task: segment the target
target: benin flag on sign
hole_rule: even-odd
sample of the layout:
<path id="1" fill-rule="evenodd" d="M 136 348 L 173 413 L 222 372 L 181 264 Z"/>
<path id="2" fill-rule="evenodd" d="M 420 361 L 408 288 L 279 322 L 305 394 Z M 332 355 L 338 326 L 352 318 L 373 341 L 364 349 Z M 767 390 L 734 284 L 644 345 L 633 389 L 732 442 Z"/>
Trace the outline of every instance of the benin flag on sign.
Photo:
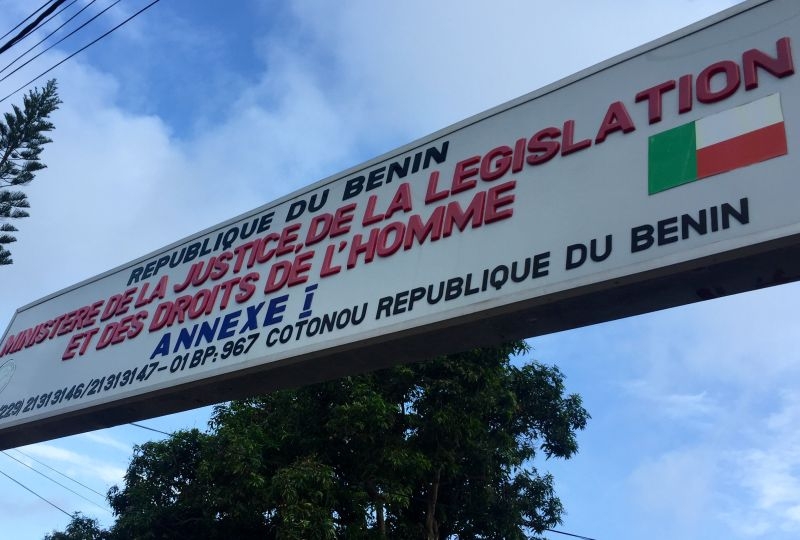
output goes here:
<path id="1" fill-rule="evenodd" d="M 721 112 L 649 137 L 648 168 L 648 187 L 651 195 L 683 184 L 787 154 L 787 143 L 779 94 L 774 94 L 759 100 Z"/>

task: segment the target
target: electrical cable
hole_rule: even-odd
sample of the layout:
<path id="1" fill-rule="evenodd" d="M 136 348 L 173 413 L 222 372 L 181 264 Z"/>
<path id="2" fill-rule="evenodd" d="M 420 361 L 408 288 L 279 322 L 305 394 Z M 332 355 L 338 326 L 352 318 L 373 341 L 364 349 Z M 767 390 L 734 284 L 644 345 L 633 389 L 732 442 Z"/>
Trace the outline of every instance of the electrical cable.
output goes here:
<path id="1" fill-rule="evenodd" d="M 62 4 L 67 0 L 56 0 L 51 5 L 32 22 L 24 28 L 13 38 L 0 48 L 0 54 L 6 51 L 16 44 L 38 27 L 42 20 L 51 14 Z"/>
<path id="2" fill-rule="evenodd" d="M 152 2 L 129 17 L 111 29 L 94 40 L 52 66 L 6 96 L 0 99 L 0 103 L 1 103 L 14 95 L 18 92 L 59 66 L 104 38 L 124 25 L 160 1 L 161 0 L 153 0 Z"/>
<path id="3" fill-rule="evenodd" d="M 38 30 L 44 28 L 48 23 L 68 9 L 79 0 L 71 0 L 71 2 L 60 9 L 56 12 L 51 15 L 45 20 L 40 23 L 34 30 Z M 30 32 L 19 40 L 20 42 L 28 37 L 34 33 Z"/>
<path id="4" fill-rule="evenodd" d="M 14 482 L 47 503 L 60 511 L 66 515 L 70 518 L 73 518 L 73 515 L 69 513 L 54 503 L 45 498 L 12 477 L 6 473 L 0 470 L 0 474 L 1 474 Z"/>
<path id="5" fill-rule="evenodd" d="M 131 422 L 130 425 L 141 428 L 147 430 L 159 433 L 165 435 L 169 436 L 173 436 L 175 434 L 166 432 L 153 428 L 149 427 L 136 423 Z"/>
<path id="6" fill-rule="evenodd" d="M 79 0 L 73 0 L 68 4 L 64 6 L 41 23 L 36 29 L 39 30 L 45 26 L 56 17 L 58 16 L 75 4 Z"/>
<path id="7" fill-rule="evenodd" d="M 0 83 L 12 75 L 54 47 L 70 37 L 82 29 L 102 15 L 121 1 L 122 0 L 115 0 L 114 2 L 86 21 L 74 30 L 55 42 L 20 65 L 0 79 Z M 10 66 L 6 66 L 2 71 L 3 71 Z"/>
<path id="8" fill-rule="evenodd" d="M 48 34 L 41 40 L 19 55 L 0 70 L 1 73 L 6 70 L 19 60 L 56 33 L 86 9 L 92 5 L 96 0 L 91 0 L 87 5 L 82 8 L 54 30 Z M 46 21 L 40 26 L 44 27 L 48 22 L 78 1 L 79 0 L 73 0 L 70 3 L 52 17 Z"/>
<path id="9" fill-rule="evenodd" d="M 0 39 L 3 39 L 13 32 L 15 30 L 21 26 L 32 17 L 35 15 L 54 0 L 47 0 L 46 2 L 14 27 L 8 31 L 2 36 L 0 36 Z"/>
<path id="10" fill-rule="evenodd" d="M 570 533 L 565 532 L 551 529 L 544 529 L 548 532 L 551 532 L 576 538 L 578 538 L 584 540 L 595 540 L 595 539 L 588 537 Z"/>
<path id="11" fill-rule="evenodd" d="M 103 510 L 111 514 L 113 514 L 109 509 L 100 505 L 76 491 L 68 487 L 47 475 L 9 454 L 5 451 L 2 451 L 3 454 L 47 479 L 65 489 L 80 497 L 86 501 Z"/>
<path id="12" fill-rule="evenodd" d="M 105 498 L 105 495 L 101 493 L 73 478 L 63 473 L 41 461 L 38 460 L 32 456 L 18 449 L 13 449 L 17 452 L 21 454 L 26 458 L 31 460 L 41 465 L 66 478 L 88 490 L 93 492 L 101 497 Z"/>

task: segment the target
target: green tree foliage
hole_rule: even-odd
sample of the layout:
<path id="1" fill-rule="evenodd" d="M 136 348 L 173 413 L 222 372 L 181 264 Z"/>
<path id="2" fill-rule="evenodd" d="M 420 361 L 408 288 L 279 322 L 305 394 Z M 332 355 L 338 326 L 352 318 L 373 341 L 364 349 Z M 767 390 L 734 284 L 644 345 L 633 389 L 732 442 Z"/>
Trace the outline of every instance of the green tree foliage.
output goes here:
<path id="1" fill-rule="evenodd" d="M 209 512 L 208 499 L 212 489 L 210 479 L 206 473 L 204 458 L 211 436 L 195 430 L 177 432 L 169 440 L 158 442 L 149 442 L 134 448 L 134 454 L 125 476 L 125 490 L 113 488 L 108 493 L 109 502 L 118 515 L 113 538 L 157 539 L 164 538 L 208 538 L 206 531 L 215 528 L 215 516 Z"/>
<path id="2" fill-rule="evenodd" d="M 576 430 L 583 429 L 589 417 L 577 395 L 566 395 L 560 370 L 533 362 L 518 368 L 508 358 L 526 349 L 522 342 L 480 349 L 437 359 L 221 405 L 214 410 L 208 435 L 195 430 L 179 432 L 166 440 L 137 446 L 122 488 L 112 488 L 108 499 L 118 519 L 111 531 L 111 538 L 240 538 L 299 539 L 456 538 L 513 539 L 531 538 L 560 523 L 563 508 L 553 489 L 553 477 L 537 471 L 535 458 L 569 458 L 577 451 Z"/>
<path id="3" fill-rule="evenodd" d="M 77 511 L 73 516 L 72 520 L 67 526 L 64 532 L 54 532 L 45 536 L 43 540 L 110 540 L 109 532 L 102 529 L 98 524 L 97 520 L 83 516 Z"/>
<path id="4" fill-rule="evenodd" d="M 58 96 L 56 81 L 51 79 L 41 90 L 36 88 L 23 97 L 23 108 L 12 105 L 13 111 L 4 114 L 4 121 L 0 120 L 0 265 L 12 263 L 11 255 L 6 245 L 17 240 L 11 233 L 18 230 L 5 220 L 28 217 L 26 209 L 30 207 L 27 196 L 20 188 L 29 184 L 34 178 L 36 172 L 46 167 L 39 159 L 44 145 L 52 141 L 44 134 L 54 129 L 54 125 L 48 120 L 50 114 L 56 110 L 61 102 Z"/>

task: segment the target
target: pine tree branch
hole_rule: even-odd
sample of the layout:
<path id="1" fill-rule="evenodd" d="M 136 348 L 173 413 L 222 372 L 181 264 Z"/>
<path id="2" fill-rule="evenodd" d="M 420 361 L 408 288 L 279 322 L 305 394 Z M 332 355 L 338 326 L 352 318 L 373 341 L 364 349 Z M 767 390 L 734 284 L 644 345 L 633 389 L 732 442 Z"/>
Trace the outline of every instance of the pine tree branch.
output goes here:
<path id="1" fill-rule="evenodd" d="M 47 167 L 39 158 L 45 144 L 53 141 L 43 134 L 54 129 L 54 125 L 46 119 L 57 109 L 61 102 L 58 96 L 56 83 L 54 79 L 47 82 L 42 89 L 35 88 L 23 97 L 23 109 L 13 104 L 12 111 L 3 115 L 5 122 L 0 120 L 0 145 L 2 152 L 0 159 L 0 220 L 25 218 L 29 216 L 28 212 L 22 209 L 30 207 L 25 193 L 21 191 L 8 191 L 13 186 L 23 186 L 29 184 L 34 178 L 36 172 Z M 9 250 L 0 248 L 0 265 L 12 263 Z M 17 240 L 11 235 L 5 234 L 0 237 L 0 243 L 6 244 Z M 0 231 L 14 233 L 17 229 L 7 224 L 1 224 Z"/>

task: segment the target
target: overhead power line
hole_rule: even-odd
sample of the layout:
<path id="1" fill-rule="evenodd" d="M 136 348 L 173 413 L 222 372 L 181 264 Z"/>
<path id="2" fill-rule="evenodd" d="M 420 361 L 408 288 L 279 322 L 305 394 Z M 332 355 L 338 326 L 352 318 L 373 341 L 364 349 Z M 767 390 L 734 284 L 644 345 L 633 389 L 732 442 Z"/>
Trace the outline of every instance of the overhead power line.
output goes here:
<path id="1" fill-rule="evenodd" d="M 130 425 L 158 433 L 168 436 L 172 436 L 175 434 L 166 432 L 153 428 L 136 423 L 131 422 Z"/>
<path id="2" fill-rule="evenodd" d="M 102 15 L 121 1 L 122 0 L 115 0 L 114 2 L 86 21 L 78 27 L 63 37 L 29 59 L 0 79 L 0 82 L 2 82 L 25 66 L 29 64 L 54 47 L 70 37 L 82 29 Z M 0 72 L 4 71 L 19 58 L 19 57 L 3 68 Z M 27 50 L 22 56 L 28 52 Z M 89 5 L 94 2 L 93 0 Z"/>
<path id="3" fill-rule="evenodd" d="M 96 503 L 82 494 L 68 487 L 49 476 L 18 459 L 4 451 L 1 452 L 11 459 L 24 466 L 47 479 L 81 498 L 97 507 L 109 513 L 113 513 L 109 509 Z"/>
<path id="4" fill-rule="evenodd" d="M 71 518 L 74 516 L 57 505 L 15 479 L 6 473 L 0 470 L 0 474 L 1 474 L 31 493 L 45 502 L 50 505 L 57 509 L 66 515 Z"/>
<path id="5" fill-rule="evenodd" d="M 11 29 L 2 36 L 0 36 L 0 39 L 3 39 L 13 32 L 15 30 L 21 26 L 27 21 L 34 16 L 54 0 L 47 0 L 43 5 L 38 8 L 32 13 L 26 17 L 26 18 Z"/>
<path id="6" fill-rule="evenodd" d="M 577 538 L 584 540 L 595 540 L 595 539 L 588 537 L 580 535 L 565 532 L 551 529 L 545 529 L 546 531 L 572 537 Z"/>
<path id="7" fill-rule="evenodd" d="M 42 20 L 51 14 L 62 4 L 67 0 L 57 0 L 48 7 L 32 22 L 24 28 L 13 38 L 4 45 L 0 47 L 0 55 L 4 52 L 20 41 L 26 36 L 34 30 L 35 30 Z"/>
<path id="8" fill-rule="evenodd" d="M 4 68 L 0 69 L 0 73 L 1 73 L 10 67 L 19 60 L 45 41 L 52 36 L 95 2 L 97 0 L 91 0 L 88 4 L 70 17 L 64 22 L 38 42 L 19 55 L 6 65 Z M 41 25 L 40 28 L 47 24 L 51 20 L 77 2 L 79 0 L 74 0 L 59 11 Z"/>
<path id="9" fill-rule="evenodd" d="M 24 452 L 18 449 L 13 449 L 17 452 L 26 458 L 62 476 L 88 490 L 93 492 L 101 497 L 105 498 L 105 495 L 99 492 L 87 485 L 82 483 L 79 481 L 60 471 Z"/>
<path id="10" fill-rule="evenodd" d="M 83 51 L 109 35 L 160 1 L 161 0 L 153 0 L 152 2 L 141 9 L 114 27 L 97 38 L 60 61 L 41 73 L 0 100 L 1 103 L 27 87 L 37 80 Z"/>

